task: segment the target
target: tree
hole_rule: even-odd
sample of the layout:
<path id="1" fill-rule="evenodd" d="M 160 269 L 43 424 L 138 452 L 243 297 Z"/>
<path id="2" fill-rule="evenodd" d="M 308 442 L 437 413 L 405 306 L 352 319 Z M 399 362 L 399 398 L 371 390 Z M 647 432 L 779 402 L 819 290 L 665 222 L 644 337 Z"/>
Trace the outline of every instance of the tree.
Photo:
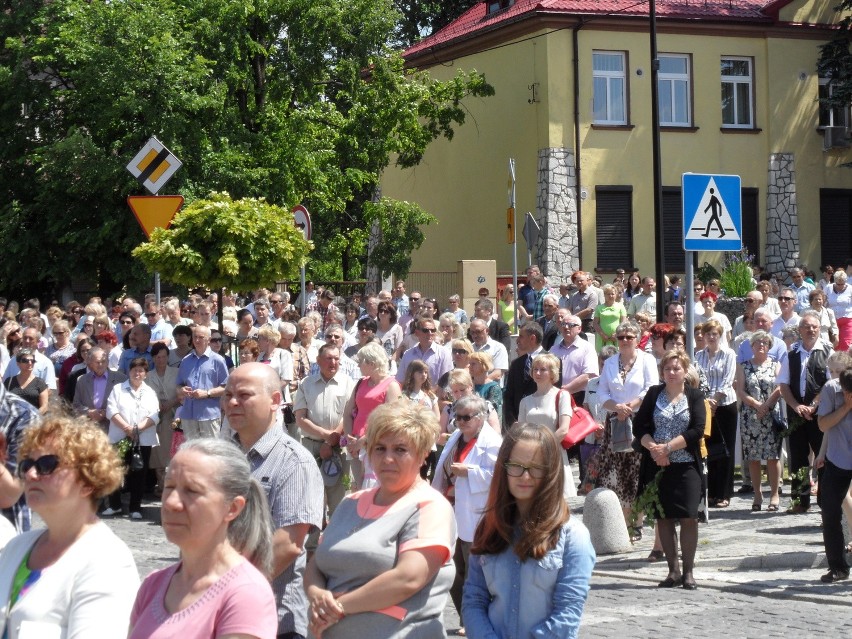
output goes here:
<path id="1" fill-rule="evenodd" d="M 396 32 L 396 37 L 399 44 L 404 47 L 410 45 L 424 37 L 428 36 L 444 27 L 482 0 L 428 0 L 421 2 L 414 0 L 394 0 L 394 4 L 401 15 Z"/>
<path id="2" fill-rule="evenodd" d="M 844 0 L 835 9 L 840 12 L 846 12 L 845 16 L 840 20 L 838 32 L 834 38 L 826 44 L 820 45 L 820 54 L 817 66 L 817 70 L 820 77 L 829 78 L 830 90 L 829 94 L 819 98 L 822 105 L 831 109 L 848 110 L 852 104 L 852 51 L 850 51 L 850 42 L 852 42 L 852 0 Z"/>
<path id="3" fill-rule="evenodd" d="M 420 248 L 425 238 L 420 227 L 438 221 L 435 217 L 429 214 L 416 204 L 394 200 L 390 198 L 382 198 L 376 202 L 365 203 L 366 220 L 371 226 L 376 225 L 384 241 L 379 243 L 369 254 L 369 264 L 377 268 L 382 279 L 395 274 L 404 280 L 407 276 L 411 265 L 411 251 Z"/>
<path id="4" fill-rule="evenodd" d="M 103 292 L 112 292 L 126 282 L 133 290 L 145 274 L 129 253 L 145 237 L 132 221 L 125 199 L 141 190 L 123 167 L 151 135 L 156 135 L 185 163 L 163 192 L 180 193 L 190 202 L 212 191 L 228 192 L 234 199 L 261 198 L 274 205 L 306 204 L 312 213 L 316 246 L 307 270 L 353 279 L 364 272 L 368 228 L 364 204 L 373 199 L 382 172 L 393 160 L 407 167 L 417 163 L 432 140 L 452 133 L 465 120 L 464 100 L 494 93 L 481 75 L 473 72 L 442 82 L 405 68 L 400 54 L 389 46 L 399 16 L 390 0 L 151 0 L 120 2 L 6 0 L 0 19 L 0 188 L 0 278 L 8 287 L 57 286 L 73 277 L 91 278 Z"/>
<path id="5" fill-rule="evenodd" d="M 209 289 L 231 288 L 237 290 L 256 289 L 282 277 L 295 277 L 312 246 L 295 226 L 290 211 L 270 204 L 261 199 L 248 198 L 235 201 L 226 193 L 212 193 L 205 199 L 199 199 L 178 213 L 169 229 L 158 228 L 153 231 L 150 241 L 139 245 L 131 252 L 151 273 L 158 271 L 165 280 L 191 288 L 202 286 Z"/>

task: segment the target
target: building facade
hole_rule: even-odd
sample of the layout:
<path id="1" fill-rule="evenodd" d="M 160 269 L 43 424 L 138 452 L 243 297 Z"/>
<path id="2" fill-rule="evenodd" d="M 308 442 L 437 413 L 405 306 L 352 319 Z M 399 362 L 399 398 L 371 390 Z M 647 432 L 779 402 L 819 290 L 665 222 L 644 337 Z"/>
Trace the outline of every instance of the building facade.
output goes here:
<path id="1" fill-rule="evenodd" d="M 426 241 L 413 258 L 413 271 L 446 271 L 460 259 L 495 259 L 501 272 L 512 270 L 512 252 L 506 240 L 508 158 L 516 159 L 518 224 L 528 210 L 536 215 L 541 231 L 532 256 L 552 278 L 561 278 L 580 268 L 604 274 L 632 266 L 653 273 L 655 240 L 652 149 L 651 70 L 648 5 L 627 0 L 496 0 L 478 4 L 456 21 L 406 51 L 408 63 L 445 79 L 461 69 L 482 71 L 497 92 L 493 98 L 466 101 L 469 117 L 451 141 L 435 141 L 417 168 L 388 170 L 381 185 L 386 196 L 418 202 L 440 221 L 426 229 Z M 803 263 L 814 269 L 824 262 L 837 263 L 852 255 L 852 169 L 840 166 L 851 161 L 848 109 L 822 110 L 817 97 L 831 88 L 816 73 L 819 45 L 829 40 L 840 17 L 832 0 L 725 1 L 657 0 L 657 15 L 665 265 L 666 273 L 684 273 L 680 187 L 682 173 L 734 174 L 742 178 L 743 242 L 772 273 Z M 523 267 L 526 246 L 518 228 L 519 258 Z M 699 261 L 718 262 L 718 253 L 699 253 Z"/>

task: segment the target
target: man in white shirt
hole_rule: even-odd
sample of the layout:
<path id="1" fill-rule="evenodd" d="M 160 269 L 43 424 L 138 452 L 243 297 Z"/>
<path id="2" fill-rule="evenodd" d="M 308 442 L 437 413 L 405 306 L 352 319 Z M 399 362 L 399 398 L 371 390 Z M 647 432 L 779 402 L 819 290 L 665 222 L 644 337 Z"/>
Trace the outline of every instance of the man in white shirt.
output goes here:
<path id="1" fill-rule="evenodd" d="M 488 325 L 481 319 L 478 318 L 471 321 L 470 328 L 474 351 L 479 352 L 487 352 L 492 358 L 494 366 L 494 370 L 489 373 L 488 379 L 499 382 L 503 387 L 503 377 L 508 371 L 509 366 L 508 353 L 505 347 L 501 343 L 490 338 L 488 334 Z"/>
<path id="2" fill-rule="evenodd" d="M 627 312 L 628 316 L 634 317 L 637 312 L 644 311 L 654 318 L 656 317 L 656 297 L 654 292 L 656 285 L 654 278 L 647 275 L 643 280 L 641 293 L 632 297 Z"/>
<path id="3" fill-rule="evenodd" d="M 797 327 L 799 324 L 800 316 L 795 312 L 796 292 L 789 288 L 784 288 L 779 292 L 778 301 L 781 310 L 781 314 L 774 320 L 771 329 L 771 334 L 781 339 L 783 330 L 790 326 Z"/>

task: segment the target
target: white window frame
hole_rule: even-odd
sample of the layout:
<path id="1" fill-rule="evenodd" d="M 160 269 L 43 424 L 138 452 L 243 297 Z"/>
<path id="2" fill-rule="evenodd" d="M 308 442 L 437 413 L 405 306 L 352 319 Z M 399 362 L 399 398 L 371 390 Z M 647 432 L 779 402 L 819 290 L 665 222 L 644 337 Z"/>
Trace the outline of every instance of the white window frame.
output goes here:
<path id="1" fill-rule="evenodd" d="M 727 84 L 731 84 L 733 89 L 732 94 L 734 98 L 733 110 L 735 117 L 739 110 L 737 100 L 737 85 L 748 85 L 748 107 L 749 123 L 728 123 L 722 122 L 722 128 L 755 129 L 754 110 L 754 101 L 755 97 L 754 86 L 754 62 L 751 57 L 735 56 L 722 56 L 720 63 L 720 73 L 721 71 L 721 63 L 726 61 L 741 62 L 747 62 L 749 72 L 748 76 L 735 76 L 721 75 L 721 85 Z"/>
<path id="2" fill-rule="evenodd" d="M 594 50 L 592 55 L 593 79 L 592 115 L 594 124 L 613 126 L 624 126 L 628 124 L 628 68 L 627 51 Z M 606 82 L 606 115 L 604 119 L 596 119 L 594 112 L 594 104 L 595 100 L 594 91 L 595 79 L 604 78 Z M 622 71 L 598 71 L 594 69 L 594 57 L 600 54 L 613 56 L 619 56 L 622 60 Z M 624 117 L 619 119 L 613 117 L 612 86 L 617 81 L 622 82 L 622 100 L 621 107 Z"/>
<path id="3" fill-rule="evenodd" d="M 818 128 L 833 127 L 850 127 L 852 124 L 852 104 L 845 107 L 835 107 L 831 108 L 824 106 L 818 101 Z M 831 79 L 826 77 L 819 77 L 818 98 L 827 97 L 832 94 L 832 88 Z M 823 121 L 823 114 L 828 113 L 828 122 Z"/>
<path id="4" fill-rule="evenodd" d="M 686 99 L 685 109 L 686 115 L 686 121 L 680 121 L 675 120 L 667 121 L 662 121 L 662 103 L 660 107 L 661 118 L 660 125 L 668 127 L 692 127 L 692 88 L 691 77 L 692 69 L 691 58 L 688 54 L 662 53 L 659 58 L 681 59 L 685 61 L 685 65 L 686 69 L 685 73 L 679 73 L 663 72 L 662 67 L 658 73 L 658 87 L 664 83 L 670 84 L 671 106 L 672 118 L 676 112 L 676 95 L 675 86 L 681 82 L 685 83 L 686 89 L 685 93 Z M 657 90 L 661 101 L 662 99 L 662 91 Z"/>

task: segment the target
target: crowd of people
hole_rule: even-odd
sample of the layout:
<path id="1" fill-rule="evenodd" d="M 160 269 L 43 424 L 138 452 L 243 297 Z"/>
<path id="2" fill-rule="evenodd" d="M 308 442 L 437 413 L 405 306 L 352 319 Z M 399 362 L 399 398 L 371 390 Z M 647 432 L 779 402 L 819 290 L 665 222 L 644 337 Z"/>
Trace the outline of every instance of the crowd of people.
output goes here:
<path id="1" fill-rule="evenodd" d="M 239 637 L 444 636 L 443 608 L 449 596 L 468 636 L 577 636 L 595 557 L 588 531 L 571 516 L 567 500 L 598 486 L 615 491 L 633 542 L 643 538 L 645 516 L 656 521 L 650 561 L 667 560 L 668 572 L 660 587 L 698 588 L 693 573 L 702 510 L 730 506 L 737 462 L 744 468 L 741 492 L 754 492 L 753 511 L 763 510 L 762 467 L 766 467 L 770 493 L 766 511 L 780 511 L 785 459 L 791 480 L 789 514 L 808 512 L 814 499 L 821 508 L 829 570 L 823 582 L 849 577 L 841 519 L 852 516 L 852 356 L 852 292 L 843 269 L 825 268 L 823 281 L 810 282 L 802 269 L 791 269 L 789 283 L 757 275 L 741 316 L 730 318 L 716 309 L 724 294 L 717 281 L 693 282 L 696 306 L 687 309 L 678 277 L 666 282 L 664 322 L 656 322 L 655 279 L 619 271 L 610 284 L 583 272 L 552 285 L 532 266 L 521 289 L 504 288 L 496 306 L 486 291 L 467 314 L 454 295 L 445 306 L 398 281 L 391 290 L 343 299 L 328 288 L 306 286 L 303 316 L 287 292 L 259 289 L 240 301 L 235 295 L 113 301 L 42 307 L 36 298 L 19 305 L 0 298 L 1 447 L 7 460 L 0 475 L 0 496 L 11 540 L 0 558 L 0 592 L 9 604 L 0 618 L 11 638 L 33 624 L 51 624 L 74 636 L 102 617 L 116 626 L 115 635 L 143 637 Z M 101 517 L 140 519 L 150 495 L 161 498 L 163 531 L 182 553 L 180 562 L 139 582 L 128 549 L 103 526 Z M 568 441 L 578 405 L 587 408 L 599 427 L 578 444 Z M 128 571 L 125 588 L 102 593 L 118 570 Z M 694 318 L 695 352 L 686 353 L 686 316 Z M 47 530 L 30 530 L 30 508 L 40 514 Z M 84 560 L 93 543 L 101 549 L 97 563 Z M 656 490 L 656 500 L 638 506 L 647 490 Z"/>

